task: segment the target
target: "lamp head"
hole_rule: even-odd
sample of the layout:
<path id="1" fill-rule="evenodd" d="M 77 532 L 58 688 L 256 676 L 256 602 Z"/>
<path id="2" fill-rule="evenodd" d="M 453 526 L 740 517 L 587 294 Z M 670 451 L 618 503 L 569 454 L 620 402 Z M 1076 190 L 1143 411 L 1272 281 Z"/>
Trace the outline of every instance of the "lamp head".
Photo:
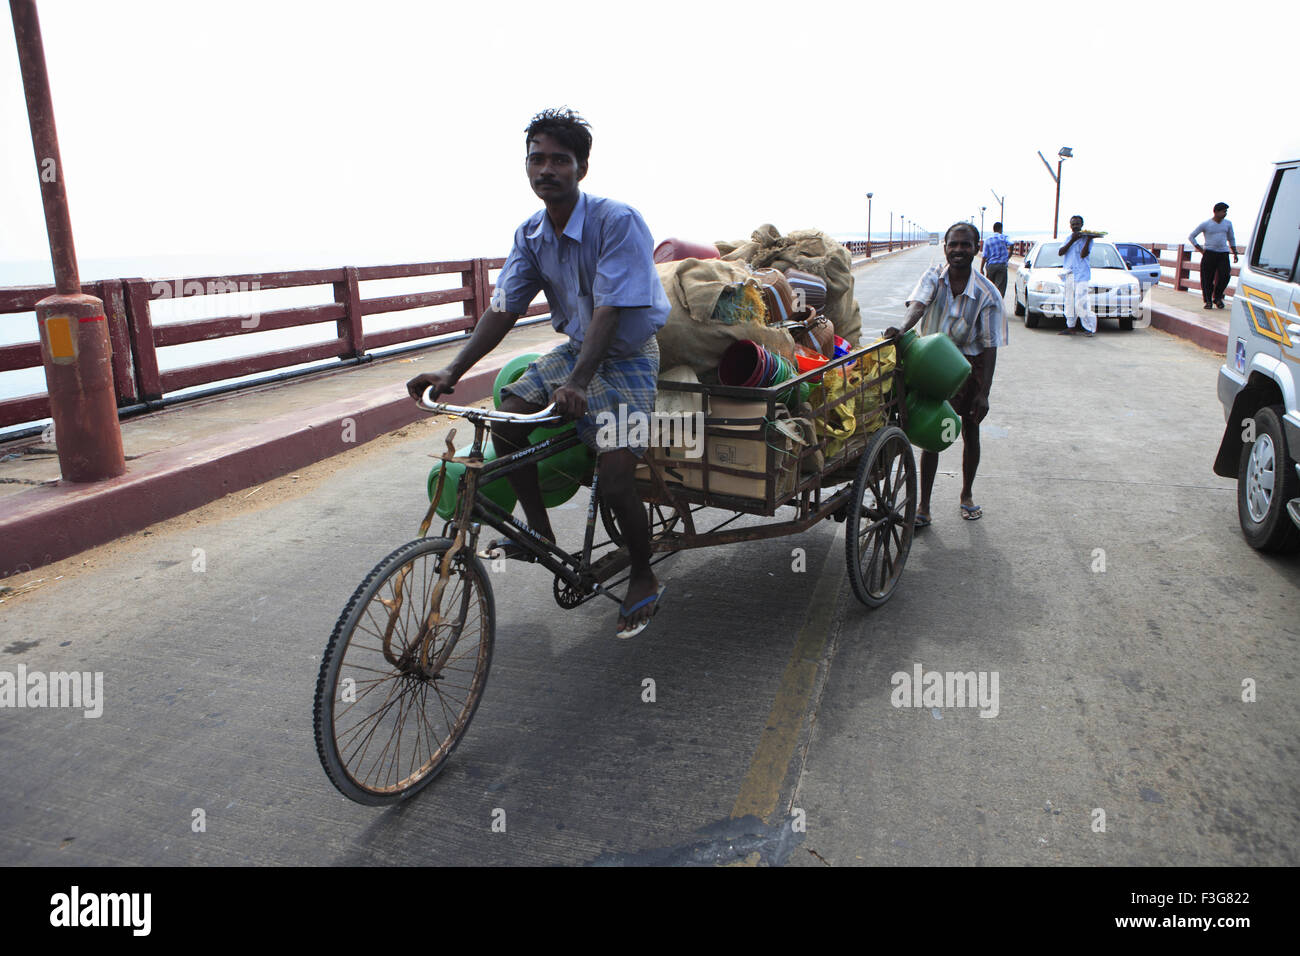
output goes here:
<path id="1" fill-rule="evenodd" d="M 1073 153 L 1072 148 L 1068 147 L 1063 147 L 1058 151 L 1058 155 L 1061 159 L 1072 158 Z"/>

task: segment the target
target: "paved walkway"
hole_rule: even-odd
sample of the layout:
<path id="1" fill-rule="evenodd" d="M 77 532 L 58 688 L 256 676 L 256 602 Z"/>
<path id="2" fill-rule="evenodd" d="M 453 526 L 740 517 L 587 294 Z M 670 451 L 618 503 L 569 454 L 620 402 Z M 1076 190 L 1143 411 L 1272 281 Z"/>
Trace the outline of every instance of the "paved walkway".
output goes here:
<path id="1" fill-rule="evenodd" d="M 460 344 L 181 405 L 128 420 L 121 425 L 128 472 L 119 478 L 91 484 L 61 482 L 56 449 L 44 444 L 0 450 L 0 537 L 6 544 L 0 555 L 0 579 L 48 564 L 343 452 L 426 417 L 407 396 L 405 382 L 419 372 L 443 366 Z M 548 323 L 521 328 L 461 382 L 454 397 L 464 405 L 487 399 L 499 368 L 517 354 L 549 350 L 559 339 Z"/>

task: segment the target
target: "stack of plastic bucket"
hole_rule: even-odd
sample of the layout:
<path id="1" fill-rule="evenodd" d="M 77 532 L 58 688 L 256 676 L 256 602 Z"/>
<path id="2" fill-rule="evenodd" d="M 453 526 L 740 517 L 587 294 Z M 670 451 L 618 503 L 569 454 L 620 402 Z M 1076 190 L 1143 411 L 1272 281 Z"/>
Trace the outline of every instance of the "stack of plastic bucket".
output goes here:
<path id="1" fill-rule="evenodd" d="M 924 450 L 935 452 L 942 451 L 955 441 L 961 431 L 961 421 L 948 401 L 961 388 L 971 371 L 970 363 L 946 334 L 937 333 L 921 337 L 912 329 L 902 336 L 899 346 L 899 359 L 906 388 L 906 403 L 908 418 L 907 434 L 910 441 Z"/>
<path id="2" fill-rule="evenodd" d="M 721 357 L 718 369 L 719 382 L 724 385 L 754 388 L 767 388 L 795 377 L 798 373 L 794 365 L 787 359 L 750 340 L 738 340 L 726 349 Z M 779 394 L 776 400 L 789 406 L 796 397 L 800 403 L 807 400 L 810 389 L 807 383 L 800 383 L 797 392 L 792 388 Z"/>
<path id="3" fill-rule="evenodd" d="M 595 453 L 584 442 L 564 452 L 545 458 L 538 462 L 539 483 L 544 504 L 549 508 L 557 507 L 573 497 L 595 467 Z M 440 517 L 447 519 L 454 515 L 464 464 L 447 463 L 447 476 L 436 512 Z M 493 387 L 494 406 L 500 408 L 502 388 L 516 381 L 539 355 L 533 353 L 519 356 L 507 363 L 498 374 Z M 479 488 L 487 497 L 508 512 L 513 510 L 518 499 L 504 477 Z M 557 427 L 538 427 L 529 434 L 529 441 L 534 444 L 549 438 L 574 433 L 577 424 L 570 422 Z M 444 462 L 436 462 L 430 472 L 427 484 L 427 493 L 431 500 Z M 494 461 L 497 453 L 489 439 L 484 446 L 484 461 Z M 457 457 L 468 454 L 470 444 L 456 448 Z"/>

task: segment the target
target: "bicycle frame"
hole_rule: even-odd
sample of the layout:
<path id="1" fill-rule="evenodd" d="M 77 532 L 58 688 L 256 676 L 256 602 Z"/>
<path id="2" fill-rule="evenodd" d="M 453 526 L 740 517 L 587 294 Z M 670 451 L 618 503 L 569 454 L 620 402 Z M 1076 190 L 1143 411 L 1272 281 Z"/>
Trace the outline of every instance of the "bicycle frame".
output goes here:
<path id="1" fill-rule="evenodd" d="M 536 561 L 582 595 L 582 601 L 598 593 L 620 604 L 622 600 L 603 585 L 593 572 L 592 556 L 599 499 L 599 477 L 593 474 L 582 551 L 573 554 L 551 542 L 480 492 L 481 487 L 537 462 L 577 446 L 582 440 L 575 434 L 550 437 L 536 444 L 489 462 L 484 461 L 483 448 L 489 417 L 483 409 L 456 409 L 476 428 L 468 459 L 452 459 L 448 456 L 440 456 L 444 461 L 457 460 L 466 465 L 456 509 L 447 526 L 466 531 L 466 546 L 476 551 L 481 525 L 486 524 L 526 549 Z M 609 578 L 629 562 L 625 560 L 608 562 Z M 548 421 L 538 412 L 541 422 Z"/>

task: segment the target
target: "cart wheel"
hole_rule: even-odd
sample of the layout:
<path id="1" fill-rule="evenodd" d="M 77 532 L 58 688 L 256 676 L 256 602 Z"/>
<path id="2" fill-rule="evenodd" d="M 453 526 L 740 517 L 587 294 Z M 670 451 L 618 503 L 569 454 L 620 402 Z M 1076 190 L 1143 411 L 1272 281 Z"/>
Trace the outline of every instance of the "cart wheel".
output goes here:
<path id="1" fill-rule="evenodd" d="M 694 533 L 694 528 L 688 512 L 685 519 L 677 508 L 672 505 L 647 503 L 647 519 L 652 540 L 667 533 Z M 602 523 L 607 534 L 616 547 L 624 547 L 624 539 L 617 523 L 617 519 L 607 501 L 602 494 L 599 504 L 599 510 Z"/>
<path id="2" fill-rule="evenodd" d="M 845 533 L 848 574 L 855 596 L 869 607 L 880 607 L 890 598 L 900 579 L 912 541 L 917 503 L 917 479 L 915 461 L 910 442 L 900 427 L 890 426 L 876 432 L 861 458 L 849 501 Z"/>
<path id="3" fill-rule="evenodd" d="M 481 699 L 490 665 L 494 634 L 494 601 L 483 566 L 466 545 L 453 557 L 438 608 L 433 599 L 439 580 L 443 557 L 454 542 L 444 538 L 422 538 L 402 546 L 382 561 L 360 584 L 338 620 L 323 657 L 315 696 L 314 727 L 318 753 L 328 777 L 343 794 L 360 803 L 379 806 L 404 800 L 432 781 L 465 732 Z"/>

